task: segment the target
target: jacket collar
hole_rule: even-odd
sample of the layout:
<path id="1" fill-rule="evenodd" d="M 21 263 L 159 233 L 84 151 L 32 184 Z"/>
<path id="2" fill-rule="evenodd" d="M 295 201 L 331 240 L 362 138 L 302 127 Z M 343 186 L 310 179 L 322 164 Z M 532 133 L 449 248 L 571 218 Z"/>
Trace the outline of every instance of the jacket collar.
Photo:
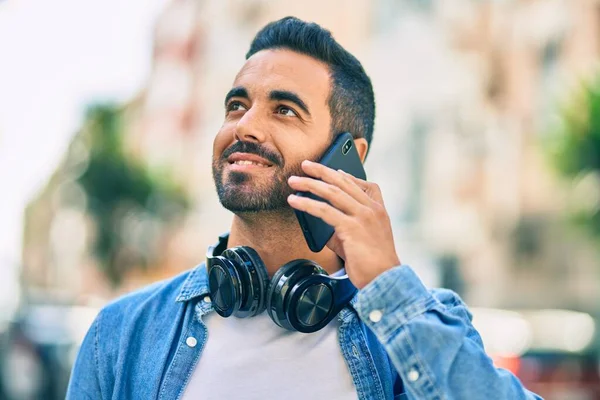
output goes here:
<path id="1" fill-rule="evenodd" d="M 185 302 L 201 296 L 209 294 L 208 276 L 205 263 L 202 263 L 192 270 L 184 282 L 180 291 L 176 299 L 177 302 Z"/>
<path id="2" fill-rule="evenodd" d="M 206 263 L 202 263 L 190 272 L 183 284 L 180 292 L 176 300 L 178 302 L 185 302 L 204 295 L 208 295 L 210 291 L 209 287 Z M 207 252 L 207 259 L 212 256 L 221 254 L 227 247 L 229 232 L 226 232 L 218 236 L 218 242 L 215 244 L 208 247 Z"/>

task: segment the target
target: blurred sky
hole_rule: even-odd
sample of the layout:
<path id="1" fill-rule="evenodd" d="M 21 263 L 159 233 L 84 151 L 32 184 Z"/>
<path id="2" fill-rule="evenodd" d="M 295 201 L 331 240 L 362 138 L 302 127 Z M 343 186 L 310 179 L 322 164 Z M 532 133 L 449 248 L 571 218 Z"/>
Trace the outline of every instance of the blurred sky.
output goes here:
<path id="1" fill-rule="evenodd" d="M 16 0 L 0 0 L 0 280 L 0 306 L 3 301 L 2 295 L 15 290 L 11 276 L 20 259 L 23 211 L 24 206 L 41 187 L 54 170 L 71 138 L 80 125 L 84 108 L 90 101 L 102 99 L 126 101 L 142 87 L 149 73 L 153 23 L 167 0 L 56 0 L 52 1 Z"/>

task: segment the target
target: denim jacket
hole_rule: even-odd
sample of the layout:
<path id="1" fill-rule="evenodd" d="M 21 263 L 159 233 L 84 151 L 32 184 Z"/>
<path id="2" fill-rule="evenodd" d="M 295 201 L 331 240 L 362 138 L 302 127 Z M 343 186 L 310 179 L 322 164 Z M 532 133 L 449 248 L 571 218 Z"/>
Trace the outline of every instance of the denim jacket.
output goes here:
<path id="1" fill-rule="evenodd" d="M 383 273 L 360 291 L 339 315 L 339 344 L 356 389 L 358 398 L 366 400 L 393 399 L 537 399 L 541 398 L 526 390 L 515 376 L 505 370 L 495 368 L 484 350 L 480 336 L 471 324 L 471 315 L 459 297 L 449 290 L 427 290 L 409 266 L 401 265 Z M 202 317 L 212 311 L 206 269 L 203 264 L 174 278 L 157 283 L 118 299 L 103 308 L 89 330 L 78 353 L 69 384 L 67 399 L 159 399 L 172 400 L 179 399 L 201 355 L 208 336 Z"/>

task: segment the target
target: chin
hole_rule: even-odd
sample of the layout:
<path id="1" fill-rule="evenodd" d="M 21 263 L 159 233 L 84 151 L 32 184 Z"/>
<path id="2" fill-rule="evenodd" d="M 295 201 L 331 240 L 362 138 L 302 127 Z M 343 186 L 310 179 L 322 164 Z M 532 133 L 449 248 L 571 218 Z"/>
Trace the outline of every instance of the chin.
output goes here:
<path id="1" fill-rule="evenodd" d="M 273 178 L 270 173 L 268 177 L 266 174 L 261 174 L 253 172 L 239 171 L 228 171 L 225 175 L 223 180 L 225 185 L 231 186 L 242 187 L 247 187 L 250 189 L 265 188 L 268 186 L 273 184 Z"/>
<path id="2" fill-rule="evenodd" d="M 268 190 L 259 190 L 255 185 L 245 184 L 235 185 L 229 184 L 225 187 L 221 187 L 218 191 L 220 203 L 227 209 L 232 212 L 237 214 L 244 213 L 254 213 L 267 211 L 271 212 L 285 208 L 289 208 L 287 201 L 287 195 L 278 191 Z"/>

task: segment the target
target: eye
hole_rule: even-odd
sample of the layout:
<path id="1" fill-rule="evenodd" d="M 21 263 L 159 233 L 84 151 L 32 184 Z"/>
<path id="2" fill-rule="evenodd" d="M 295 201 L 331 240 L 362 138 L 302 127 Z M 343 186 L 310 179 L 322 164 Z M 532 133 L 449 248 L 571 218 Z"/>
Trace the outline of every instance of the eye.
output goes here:
<path id="1" fill-rule="evenodd" d="M 281 106 L 277 108 L 277 113 L 282 115 L 292 117 L 296 117 L 298 116 L 296 112 L 292 109 L 286 106 Z"/>
<path id="2" fill-rule="evenodd" d="M 245 111 L 247 110 L 245 106 L 241 103 L 237 101 L 232 101 L 227 105 L 226 110 L 227 112 L 238 111 Z"/>

